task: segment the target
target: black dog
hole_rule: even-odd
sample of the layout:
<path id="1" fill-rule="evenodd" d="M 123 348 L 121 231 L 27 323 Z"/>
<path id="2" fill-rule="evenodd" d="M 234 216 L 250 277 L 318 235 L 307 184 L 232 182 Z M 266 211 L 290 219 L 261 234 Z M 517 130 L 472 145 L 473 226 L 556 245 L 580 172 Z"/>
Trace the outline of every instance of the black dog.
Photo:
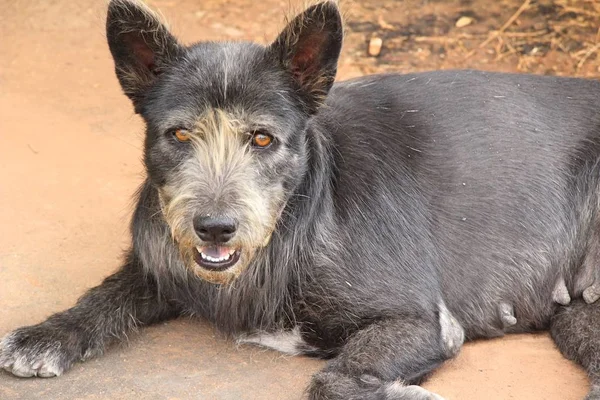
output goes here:
<path id="1" fill-rule="evenodd" d="M 311 399 L 413 399 L 440 398 L 415 384 L 460 349 L 463 340 L 550 328 L 561 351 L 587 368 L 594 385 L 600 385 L 600 301 L 600 236 L 600 83 L 585 80 L 461 71 L 371 76 L 333 85 L 342 39 L 342 23 L 335 3 L 327 2 L 311 7 L 291 22 L 270 47 L 247 43 L 201 43 L 188 47 L 180 45 L 151 10 L 134 0 L 113 0 L 108 7 L 107 34 L 119 81 L 146 123 L 145 159 L 148 176 L 141 188 L 132 226 L 132 247 L 121 270 L 84 295 L 74 307 L 37 325 L 12 331 L 1 343 L 0 366 L 18 376 L 52 376 L 61 374 L 75 362 L 95 355 L 136 327 L 183 315 L 197 315 L 213 321 L 219 329 L 241 340 L 293 353 L 332 358 L 324 370 L 316 374 L 308 390 Z M 600 386 L 593 386 L 589 399 L 600 399 Z"/>

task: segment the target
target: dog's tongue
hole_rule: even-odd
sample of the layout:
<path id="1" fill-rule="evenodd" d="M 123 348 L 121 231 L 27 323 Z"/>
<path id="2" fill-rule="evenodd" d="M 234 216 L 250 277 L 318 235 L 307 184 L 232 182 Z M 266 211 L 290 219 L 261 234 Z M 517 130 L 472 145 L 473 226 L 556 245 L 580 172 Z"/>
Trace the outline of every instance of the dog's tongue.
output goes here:
<path id="1" fill-rule="evenodd" d="M 222 246 L 211 246 L 209 247 L 205 247 L 202 249 L 202 253 L 207 256 L 214 258 L 222 258 L 228 256 L 230 253 L 230 248 Z"/>

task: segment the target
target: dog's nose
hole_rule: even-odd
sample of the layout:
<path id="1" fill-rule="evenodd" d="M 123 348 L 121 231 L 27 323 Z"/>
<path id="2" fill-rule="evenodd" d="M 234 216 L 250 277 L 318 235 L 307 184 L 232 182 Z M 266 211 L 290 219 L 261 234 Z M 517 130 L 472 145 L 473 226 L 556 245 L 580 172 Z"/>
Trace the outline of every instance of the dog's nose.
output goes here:
<path id="1" fill-rule="evenodd" d="M 193 222 L 194 228 L 198 236 L 204 241 L 218 243 L 226 243 L 232 238 L 233 238 L 237 229 L 237 222 L 234 218 L 219 216 L 215 217 L 211 216 L 196 216 Z"/>

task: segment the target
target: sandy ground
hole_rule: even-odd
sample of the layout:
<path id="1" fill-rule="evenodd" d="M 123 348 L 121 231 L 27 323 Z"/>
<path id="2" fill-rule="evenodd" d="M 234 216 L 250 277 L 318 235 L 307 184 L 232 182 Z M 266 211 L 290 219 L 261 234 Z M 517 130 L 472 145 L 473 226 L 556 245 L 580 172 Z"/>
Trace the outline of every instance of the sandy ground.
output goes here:
<path id="1" fill-rule="evenodd" d="M 0 155 L 0 336 L 24 324 L 32 324 L 73 304 L 80 295 L 118 267 L 122 251 L 128 246 L 127 225 L 131 210 L 131 195 L 142 181 L 141 152 L 143 125 L 118 87 L 103 32 L 103 1 L 46 0 L 42 1 L 0 0 Z M 298 399 L 311 374 L 323 365 L 322 361 L 290 357 L 251 347 L 237 347 L 221 338 L 206 322 L 185 320 L 152 327 L 131 338 L 129 345 L 111 349 L 106 356 L 80 364 L 61 378 L 24 380 L 0 372 L 0 399 Z M 509 337 L 466 345 L 458 358 L 437 371 L 425 386 L 450 399 L 581 399 L 589 386 L 582 370 L 562 358 L 546 334 Z M 249 39 L 264 42 L 276 34 L 287 3 L 270 0 L 190 1 L 163 0 L 154 2 L 167 16 L 184 42 L 201 39 Z M 341 66 L 340 78 L 360 75 L 366 63 L 377 69 L 377 62 L 365 63 L 355 58 L 366 37 L 352 31 Z M 596 74 L 595 66 L 584 70 Z M 412 63 L 412 69 L 425 68 Z"/>

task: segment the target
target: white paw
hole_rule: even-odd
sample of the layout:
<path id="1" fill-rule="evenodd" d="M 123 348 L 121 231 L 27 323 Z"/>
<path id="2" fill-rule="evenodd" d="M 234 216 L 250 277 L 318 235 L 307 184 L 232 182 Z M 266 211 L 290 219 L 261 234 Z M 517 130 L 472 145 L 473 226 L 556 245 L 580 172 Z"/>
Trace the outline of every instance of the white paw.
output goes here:
<path id="1" fill-rule="evenodd" d="M 444 398 L 419 386 L 415 385 L 405 386 L 399 382 L 393 382 L 395 383 L 388 384 L 386 388 L 386 394 L 389 399 L 400 400 L 444 400 Z"/>
<path id="2" fill-rule="evenodd" d="M 61 375 L 70 364 L 69 357 L 61 347 L 61 342 L 56 340 L 49 341 L 45 340 L 37 340 L 37 335 L 30 333 L 36 333 L 33 328 L 23 328 L 9 334 L 0 341 L 0 368 L 20 377 L 52 377 Z"/>

